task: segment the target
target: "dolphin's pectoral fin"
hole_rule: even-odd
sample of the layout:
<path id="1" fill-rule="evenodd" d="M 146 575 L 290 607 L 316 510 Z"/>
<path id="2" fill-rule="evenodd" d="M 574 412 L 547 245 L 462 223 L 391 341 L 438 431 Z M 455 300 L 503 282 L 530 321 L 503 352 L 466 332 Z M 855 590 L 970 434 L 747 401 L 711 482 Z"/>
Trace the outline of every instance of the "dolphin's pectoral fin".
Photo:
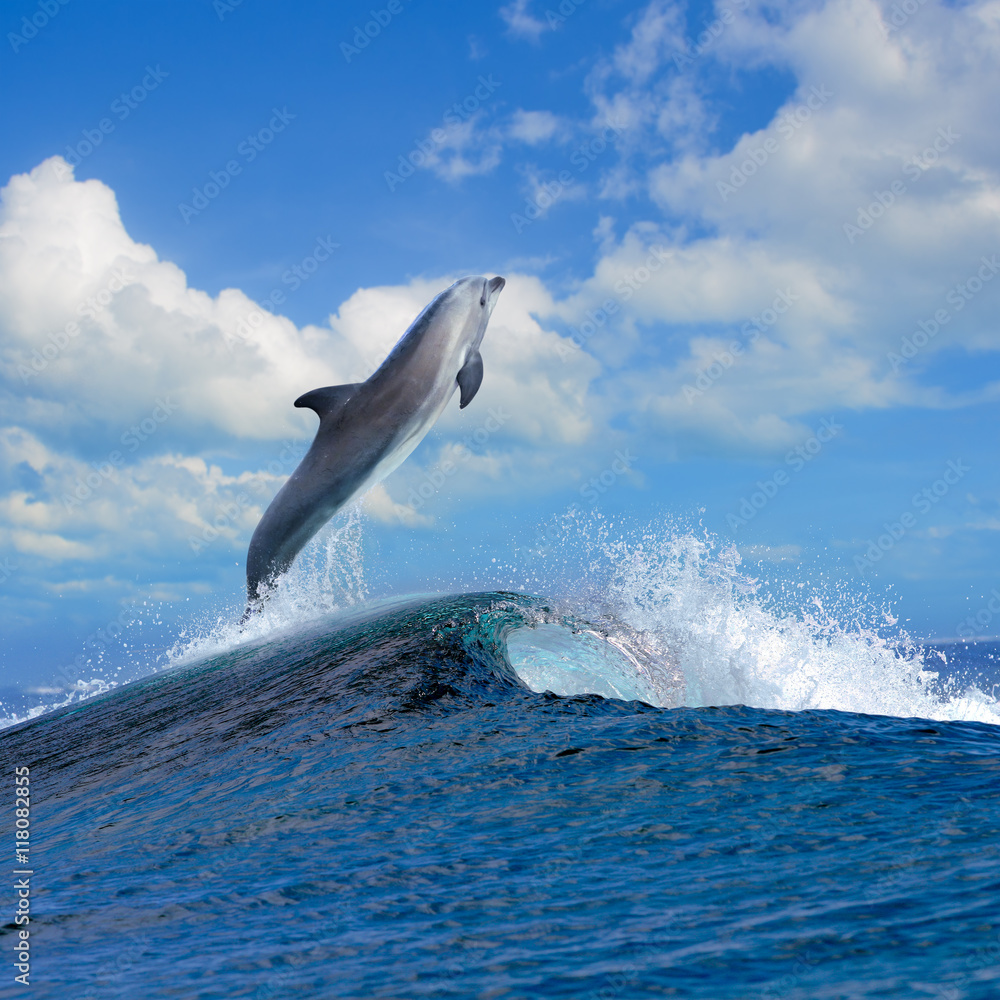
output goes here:
<path id="1" fill-rule="evenodd" d="M 457 380 L 460 390 L 460 408 L 464 408 L 474 397 L 478 391 L 482 382 L 484 372 L 482 356 L 477 349 L 469 354 L 464 365 L 457 374 Z"/>
<path id="2" fill-rule="evenodd" d="M 297 407 L 305 407 L 312 408 L 322 420 L 329 415 L 338 413 L 358 389 L 360 382 L 340 385 L 324 387 L 313 390 L 299 397 L 293 404 Z"/>

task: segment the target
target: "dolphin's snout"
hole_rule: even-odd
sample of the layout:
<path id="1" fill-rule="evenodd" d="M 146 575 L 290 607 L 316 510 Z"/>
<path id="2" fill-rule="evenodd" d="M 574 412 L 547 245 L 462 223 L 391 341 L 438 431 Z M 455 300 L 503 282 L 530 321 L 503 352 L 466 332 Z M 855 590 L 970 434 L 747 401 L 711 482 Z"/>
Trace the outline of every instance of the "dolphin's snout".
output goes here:
<path id="1" fill-rule="evenodd" d="M 504 278 L 498 276 L 491 279 L 487 279 L 484 283 L 482 299 L 482 304 L 488 308 L 491 313 L 500 292 L 506 283 Z"/>

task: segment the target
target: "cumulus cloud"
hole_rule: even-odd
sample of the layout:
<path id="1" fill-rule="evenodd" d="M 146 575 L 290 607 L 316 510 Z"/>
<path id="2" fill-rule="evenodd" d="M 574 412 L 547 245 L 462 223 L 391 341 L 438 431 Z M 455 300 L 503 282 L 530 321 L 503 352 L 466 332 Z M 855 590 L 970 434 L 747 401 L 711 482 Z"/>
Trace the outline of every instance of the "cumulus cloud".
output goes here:
<path id="1" fill-rule="evenodd" d="M 384 483 L 378 483 L 363 497 L 362 506 L 366 513 L 377 520 L 389 524 L 402 524 L 408 527 L 424 527 L 433 524 L 433 518 L 420 513 L 416 506 L 394 501 L 389 495 Z"/>
<path id="2" fill-rule="evenodd" d="M 170 394 L 179 402 L 175 425 L 195 425 L 238 437 L 273 439 L 305 432 L 303 417 L 287 405 L 305 378 L 337 380 L 337 365 L 321 353 L 322 336 L 309 331 L 302 337 L 289 320 L 267 313 L 241 292 L 229 288 L 215 298 L 188 286 L 183 272 L 172 263 L 159 260 L 152 248 L 132 241 L 121 222 L 114 193 L 99 181 L 76 182 L 65 162 L 55 156 L 28 174 L 14 177 L 3 191 L 0 230 L 0 368 L 12 393 L 28 401 L 37 422 L 54 426 L 71 415 L 80 421 L 125 428 Z"/>
<path id="3" fill-rule="evenodd" d="M 513 414 L 505 424 L 505 437 L 537 445 L 572 445 L 582 443 L 594 425 L 586 402 L 588 385 L 599 369 L 592 358 L 579 354 L 568 367 L 562 356 L 567 348 L 566 338 L 544 328 L 537 317 L 553 316 L 555 308 L 551 294 L 537 277 L 511 274 L 496 306 L 481 350 L 487 375 L 475 400 L 479 412 L 499 407 Z M 368 377 L 392 347 L 399 334 L 446 282 L 416 279 L 408 285 L 359 289 L 330 318 L 331 329 L 345 341 L 363 346 L 357 355 L 360 364 L 351 370 L 352 380 Z M 437 423 L 443 434 L 451 434 L 468 425 L 474 411 L 449 407 Z"/>
<path id="4" fill-rule="evenodd" d="M 316 386 L 364 380 L 378 366 L 410 322 L 455 276 L 415 279 L 408 284 L 359 289 L 331 314 L 326 324 L 299 327 L 261 307 L 235 288 L 213 296 L 189 286 L 183 271 L 127 235 L 113 192 L 97 180 L 77 182 L 66 163 L 56 156 L 3 188 L 0 215 L 0 452 L 0 549 L 64 566 L 121 557 L 143 550 L 241 555 L 263 508 L 298 461 L 315 428 L 315 416 L 290 405 L 300 393 Z M 489 447 L 494 455 L 525 446 L 552 451 L 582 443 L 594 428 L 586 394 L 597 365 L 583 354 L 568 366 L 558 353 L 566 341 L 536 318 L 552 312 L 552 299 L 538 279 L 511 274 L 483 346 L 486 377 L 473 409 L 448 408 L 436 432 L 443 441 L 497 410 L 506 414 Z M 434 520 L 392 497 L 392 483 L 374 490 L 366 506 L 371 517 L 387 523 L 425 528 Z M 247 454 L 249 449 L 265 467 L 240 470 L 234 457 L 223 463 L 209 454 Z M 478 457 L 460 483 L 469 484 L 477 471 L 490 472 Z"/>
<path id="5" fill-rule="evenodd" d="M 48 446 L 28 429 L 8 426 L 0 430 L 0 463 L 6 469 L 29 468 L 38 478 L 32 488 L 20 488 L 10 483 L 0 498 L 0 547 L 27 555 L 42 556 L 51 563 L 124 560 L 135 550 L 213 552 L 240 547 L 253 529 L 271 495 L 294 464 L 291 454 L 273 468 L 230 475 L 199 457 L 172 453 L 142 454 L 126 463 L 123 449 L 117 449 L 98 461 L 86 461 Z"/>
<path id="6" fill-rule="evenodd" d="M 655 1 L 639 13 L 632 37 L 596 66 L 587 84 L 597 117 L 616 116 L 631 123 L 603 193 L 609 199 L 648 193 L 647 222 L 634 222 L 619 244 L 602 232 L 602 254 L 592 275 L 557 306 L 562 317 L 577 324 L 603 302 L 618 303 L 617 338 L 596 334 L 586 348 L 622 369 L 651 354 L 661 362 L 620 380 L 653 428 L 749 447 L 778 448 L 808 429 L 808 414 L 837 407 L 957 406 L 997 397 L 1000 386 L 987 382 L 957 390 L 933 383 L 937 352 L 997 350 L 996 298 L 1000 245 L 1000 159 L 989 96 L 1000 86 L 1000 19 L 989 1 L 953 7 L 930 0 L 899 24 L 899 7 L 861 0 L 747 9 L 727 24 L 706 52 L 687 62 L 674 57 L 688 51 L 678 7 Z M 731 73 L 778 69 L 796 80 L 791 93 L 764 125 L 720 149 L 716 129 L 719 66 Z M 672 252 L 669 262 L 645 283 L 628 284 L 653 242 Z M 777 312 L 771 307 L 779 294 L 793 303 Z"/>
<path id="7" fill-rule="evenodd" d="M 509 274 L 483 348 L 487 376 L 473 412 L 448 408 L 432 442 L 368 500 L 371 517 L 426 528 L 434 516 L 407 498 L 435 478 L 476 420 L 502 411 L 503 427 L 460 465 L 447 490 L 516 489 L 570 477 L 581 448 L 614 428 L 640 427 L 671 455 L 681 440 L 690 449 L 780 450 L 809 433 L 818 415 L 845 408 L 954 407 L 1000 396 L 1000 387 L 970 372 L 962 389 L 935 384 L 934 361 L 943 350 L 973 354 L 997 349 L 995 294 L 1000 290 L 1000 137 L 992 126 L 992 95 L 1000 85 L 1000 17 L 986 0 L 955 7 L 930 0 L 904 22 L 873 0 L 835 0 L 740 12 L 693 63 L 678 65 L 677 52 L 690 52 L 680 7 L 655 1 L 634 15 L 630 36 L 594 67 L 585 85 L 593 112 L 577 124 L 537 108 L 492 125 L 473 114 L 426 165 L 451 179 L 493 169 L 506 141 L 541 147 L 613 120 L 625 129 L 569 198 L 601 194 L 593 273 L 557 292 L 535 276 Z M 117 542 L 133 546 L 218 532 L 212 546 L 242 547 L 269 495 L 289 470 L 244 472 L 208 455 L 256 447 L 265 466 L 292 443 L 309 441 L 316 418 L 289 405 L 305 388 L 367 378 L 416 314 L 452 276 L 358 289 L 322 323 L 300 327 L 261 308 L 236 288 L 212 296 L 189 286 L 182 270 L 127 235 L 112 191 L 97 180 L 81 182 L 55 157 L 7 184 L 0 209 L 0 421 L 9 449 L 0 541 L 23 556 L 66 564 L 104 557 Z M 794 82 L 760 127 L 722 142 L 718 133 L 720 67 L 728 76 L 778 70 Z M 143 444 L 75 514 L 62 501 L 135 427 Z M 526 2 L 505 7 L 508 25 L 531 38 L 533 17 Z M 528 198 L 541 196 L 548 167 L 522 166 Z M 264 474 L 268 490 L 239 502 L 251 478 Z M 85 455 L 66 427 L 99 443 Z"/>

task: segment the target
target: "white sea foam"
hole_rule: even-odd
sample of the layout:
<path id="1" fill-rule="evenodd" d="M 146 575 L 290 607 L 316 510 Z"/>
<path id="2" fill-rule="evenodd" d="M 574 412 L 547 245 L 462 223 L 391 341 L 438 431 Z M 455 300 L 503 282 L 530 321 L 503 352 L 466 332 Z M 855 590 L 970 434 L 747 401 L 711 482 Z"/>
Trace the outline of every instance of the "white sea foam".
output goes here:
<path id="1" fill-rule="evenodd" d="M 194 615 L 169 642 L 152 646 L 148 638 L 138 641 L 139 634 L 152 623 L 160 624 L 160 613 L 153 607 L 138 609 L 130 619 L 116 619 L 123 653 L 132 653 L 128 666 L 109 667 L 103 646 L 89 657 L 83 669 L 92 674 L 89 680 L 79 679 L 46 692 L 27 692 L 44 695 L 38 704 L 21 711 L 0 705 L 0 730 L 72 704 L 92 698 L 140 678 L 209 656 L 222 654 L 269 637 L 275 637 L 322 616 L 364 603 L 369 596 L 362 557 L 364 516 L 356 503 L 327 527 L 302 552 L 290 572 L 283 577 L 262 611 L 239 624 L 246 603 L 242 591 L 208 611 Z"/>
<path id="2" fill-rule="evenodd" d="M 744 571 L 738 549 L 705 533 L 666 527 L 625 534 L 598 515 L 567 514 L 548 550 L 560 553 L 560 588 L 585 618 L 599 612 L 630 627 L 633 638 L 680 672 L 682 683 L 676 691 L 665 690 L 656 703 L 669 707 L 743 704 L 754 707 L 787 710 L 830 709 L 867 714 L 1000 723 L 1000 702 L 975 686 L 962 687 L 940 678 L 943 653 L 921 649 L 897 626 L 892 615 L 852 583 L 837 585 L 824 581 L 796 581 L 790 572 L 784 580 L 779 567 L 766 587 Z M 561 681 L 563 693 L 576 693 L 569 671 Z"/>
<path id="3" fill-rule="evenodd" d="M 37 717 L 51 711 L 86 700 L 109 691 L 118 685 L 118 681 L 93 676 L 89 681 L 78 680 L 65 689 L 61 688 L 55 691 L 45 690 L 30 692 L 36 694 L 57 695 L 51 702 L 48 697 L 41 703 L 23 712 L 11 711 L 0 707 L 0 730 Z"/>
<path id="4" fill-rule="evenodd" d="M 365 516 L 356 503 L 322 531 L 302 552 L 288 573 L 281 578 L 260 611 L 241 622 L 245 602 L 241 593 L 235 603 L 222 608 L 185 628 L 165 655 L 165 666 L 170 667 L 220 653 L 288 631 L 326 615 L 365 603 L 369 596 L 365 573 L 363 550 Z"/>
<path id="5" fill-rule="evenodd" d="M 665 525 L 630 531 L 601 516 L 573 511 L 562 518 L 557 531 L 549 531 L 544 550 L 512 551 L 508 563 L 470 564 L 443 590 L 519 590 L 554 599 L 596 628 L 559 637 L 550 628 L 518 630 L 510 640 L 510 660 L 530 688 L 563 694 L 594 693 L 669 707 L 743 704 L 758 708 L 787 710 L 830 709 L 867 714 L 1000 723 L 1000 704 L 991 692 L 941 677 L 945 654 L 920 648 L 895 623 L 891 613 L 852 582 L 836 585 L 819 577 L 802 579 L 778 566 L 766 582 L 750 577 L 736 548 L 701 530 Z M 242 594 L 189 623 L 164 653 L 143 657 L 142 669 L 81 682 L 23 714 L 7 712 L 0 729 L 111 689 L 120 682 L 290 632 L 321 616 L 363 605 L 372 597 L 364 562 L 365 517 L 356 506 L 332 524 L 307 547 L 260 612 L 241 626 Z"/>

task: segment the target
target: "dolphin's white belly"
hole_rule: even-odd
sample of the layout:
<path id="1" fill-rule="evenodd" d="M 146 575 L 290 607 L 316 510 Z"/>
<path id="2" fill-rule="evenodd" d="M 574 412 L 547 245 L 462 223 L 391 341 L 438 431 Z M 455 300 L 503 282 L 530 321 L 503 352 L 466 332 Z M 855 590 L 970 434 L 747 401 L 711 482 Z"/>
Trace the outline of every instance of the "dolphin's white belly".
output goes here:
<path id="1" fill-rule="evenodd" d="M 363 484 L 352 496 L 357 496 L 387 477 L 409 457 L 433 426 L 445 408 L 456 388 L 455 378 L 448 370 L 449 366 L 444 371 L 433 391 L 425 398 L 424 403 L 411 417 L 401 429 L 401 433 L 391 447 L 385 452 Z"/>
<path id="2" fill-rule="evenodd" d="M 305 458 L 265 512 L 251 540 L 247 561 L 248 598 L 252 606 L 260 597 L 260 587 L 284 572 L 304 545 L 334 513 L 392 473 L 416 449 L 460 387 L 463 407 L 473 398 L 482 379 L 482 360 L 477 351 L 497 295 L 504 285 L 503 278 L 462 278 L 439 296 L 421 313 L 380 367 L 365 383 L 324 387 L 299 398 L 295 405 L 314 408 L 322 421 L 317 436 Z"/>

